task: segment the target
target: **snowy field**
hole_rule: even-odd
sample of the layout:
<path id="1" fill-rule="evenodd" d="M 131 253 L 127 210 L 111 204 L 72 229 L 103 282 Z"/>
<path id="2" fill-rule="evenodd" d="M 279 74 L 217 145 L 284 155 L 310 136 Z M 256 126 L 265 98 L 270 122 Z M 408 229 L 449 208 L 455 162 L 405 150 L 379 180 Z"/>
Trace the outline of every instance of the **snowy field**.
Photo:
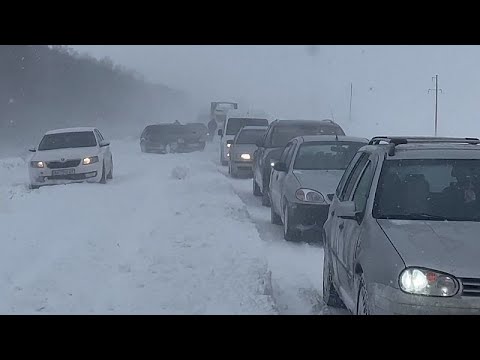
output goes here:
<path id="1" fill-rule="evenodd" d="M 204 152 L 169 155 L 142 154 L 136 141 L 119 141 L 111 143 L 115 166 L 114 179 L 106 185 L 96 184 L 74 184 L 43 188 L 31 191 L 27 187 L 27 170 L 25 160 L 21 158 L 0 159 L 0 218 L 2 249 L 0 253 L 0 314 L 292 314 L 344 314 L 342 310 L 332 310 L 324 306 L 321 299 L 322 287 L 323 249 L 318 246 L 288 243 L 283 240 L 281 227 L 270 224 L 269 213 L 251 193 L 251 179 L 228 179 L 225 169 L 218 164 L 217 144 L 210 144 Z"/>

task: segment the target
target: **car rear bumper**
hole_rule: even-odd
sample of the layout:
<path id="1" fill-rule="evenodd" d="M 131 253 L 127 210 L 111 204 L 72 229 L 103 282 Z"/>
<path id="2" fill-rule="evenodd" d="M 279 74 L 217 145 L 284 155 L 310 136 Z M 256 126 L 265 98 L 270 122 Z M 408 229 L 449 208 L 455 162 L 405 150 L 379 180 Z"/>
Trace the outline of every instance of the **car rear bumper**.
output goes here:
<path id="1" fill-rule="evenodd" d="M 290 211 L 289 215 L 291 220 L 292 226 L 298 230 L 302 231 L 311 230 L 318 230 L 322 229 L 325 222 L 328 216 L 329 206 L 328 204 L 304 204 L 294 203 L 290 205 Z"/>
<path id="2" fill-rule="evenodd" d="M 373 314 L 382 315 L 480 315 L 480 297 L 463 297 L 458 295 L 453 297 L 432 297 L 408 294 L 398 289 L 388 286 L 378 284 L 369 288 L 369 297 L 371 301 L 370 307 Z"/>

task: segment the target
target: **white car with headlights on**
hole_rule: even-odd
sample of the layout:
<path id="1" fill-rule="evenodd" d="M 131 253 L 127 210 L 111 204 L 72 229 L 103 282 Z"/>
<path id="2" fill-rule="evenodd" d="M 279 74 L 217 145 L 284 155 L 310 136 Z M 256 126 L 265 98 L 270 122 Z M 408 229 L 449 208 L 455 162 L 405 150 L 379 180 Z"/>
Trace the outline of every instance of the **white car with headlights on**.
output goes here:
<path id="1" fill-rule="evenodd" d="M 62 184 L 76 182 L 93 182 L 106 183 L 107 179 L 113 179 L 113 159 L 109 142 L 105 140 L 103 136 L 97 128 L 83 127 L 81 128 L 73 128 L 53 130 L 46 133 L 43 137 L 37 149 L 30 149 L 33 154 L 28 164 L 31 189 L 39 188 L 40 186 Z"/>

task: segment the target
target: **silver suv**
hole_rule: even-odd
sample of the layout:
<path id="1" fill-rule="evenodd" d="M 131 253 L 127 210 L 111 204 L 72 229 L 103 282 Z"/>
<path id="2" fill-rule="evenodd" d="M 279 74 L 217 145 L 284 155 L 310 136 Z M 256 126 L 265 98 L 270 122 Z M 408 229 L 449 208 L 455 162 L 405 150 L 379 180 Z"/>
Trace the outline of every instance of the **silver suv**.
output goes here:
<path id="1" fill-rule="evenodd" d="M 352 313 L 361 314 L 480 314 L 480 242 L 477 237 L 480 231 L 480 140 L 475 138 L 375 137 L 370 143 L 359 150 L 347 168 L 336 190 L 323 233 L 325 245 L 323 279 L 323 298 L 329 306 L 346 306 Z"/>

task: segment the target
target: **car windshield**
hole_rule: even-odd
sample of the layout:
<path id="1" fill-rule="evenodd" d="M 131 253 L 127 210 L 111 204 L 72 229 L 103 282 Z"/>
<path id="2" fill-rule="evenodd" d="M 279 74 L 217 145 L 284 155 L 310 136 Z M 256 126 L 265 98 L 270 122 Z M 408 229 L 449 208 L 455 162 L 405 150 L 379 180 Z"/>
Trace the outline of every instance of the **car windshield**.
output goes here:
<path id="1" fill-rule="evenodd" d="M 236 144 L 254 144 L 263 137 L 266 131 L 265 129 L 250 129 L 246 130 L 242 130 L 238 135 L 238 136 L 236 140 Z"/>
<path id="2" fill-rule="evenodd" d="M 65 133 L 51 134 L 45 135 L 40 143 L 38 150 L 41 151 L 59 149 L 70 148 L 93 147 L 97 145 L 97 142 L 94 133 L 91 131 L 83 131 L 81 132 L 71 132 Z"/>
<path id="3" fill-rule="evenodd" d="M 344 135 L 340 128 L 336 126 L 321 124 L 316 125 L 302 125 L 280 126 L 274 127 L 271 138 L 271 143 L 269 147 L 285 147 L 290 140 L 298 136 L 307 135 Z"/>
<path id="4" fill-rule="evenodd" d="M 480 221 L 480 160 L 450 159 L 406 159 L 404 160 L 390 160 L 385 162 L 382 170 L 377 189 L 374 206 L 374 216 L 378 218 L 419 220 L 460 221 Z"/>
<path id="5" fill-rule="evenodd" d="M 359 148 L 365 145 L 365 143 L 355 142 L 314 142 L 310 143 L 305 143 L 301 145 L 297 153 L 294 165 L 294 169 L 299 170 L 345 170 L 349 163 L 355 155 Z"/>
<path id="6" fill-rule="evenodd" d="M 236 135 L 242 127 L 247 126 L 268 126 L 268 121 L 267 119 L 245 118 L 229 118 L 227 124 L 226 131 L 226 135 Z"/>

